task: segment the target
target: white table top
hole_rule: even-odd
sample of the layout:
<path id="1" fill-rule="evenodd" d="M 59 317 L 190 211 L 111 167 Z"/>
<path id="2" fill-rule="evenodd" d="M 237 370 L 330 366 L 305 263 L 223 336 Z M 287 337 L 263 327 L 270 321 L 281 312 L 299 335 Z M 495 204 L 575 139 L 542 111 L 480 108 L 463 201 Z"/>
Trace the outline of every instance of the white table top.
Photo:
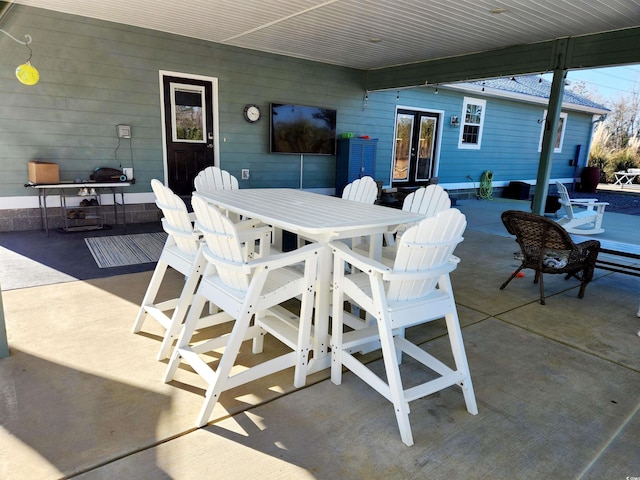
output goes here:
<path id="1" fill-rule="evenodd" d="M 194 194 L 222 208 L 250 218 L 257 218 L 266 223 L 294 233 L 299 233 L 318 241 L 349 238 L 386 232 L 390 226 L 419 221 L 425 216 L 388 207 L 367 204 L 300 190 L 276 188 L 272 189 L 253 189 L 221 190 L 207 193 L 195 192 Z"/>

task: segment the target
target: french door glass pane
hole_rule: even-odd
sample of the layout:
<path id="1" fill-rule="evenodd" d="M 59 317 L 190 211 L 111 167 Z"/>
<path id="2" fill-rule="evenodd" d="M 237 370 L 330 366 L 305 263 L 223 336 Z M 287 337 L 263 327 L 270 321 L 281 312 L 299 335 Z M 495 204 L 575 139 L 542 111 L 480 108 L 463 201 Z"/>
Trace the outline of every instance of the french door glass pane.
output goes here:
<path id="1" fill-rule="evenodd" d="M 414 116 L 400 113 L 397 116 L 397 124 L 396 128 L 397 132 L 396 140 L 395 157 L 393 172 L 393 181 L 408 181 L 409 169 L 409 161 L 413 140 L 412 136 Z"/>
<path id="2" fill-rule="evenodd" d="M 422 117 L 420 127 L 420 135 L 417 165 L 416 180 L 428 180 L 430 177 L 431 164 L 434 150 L 434 146 L 435 118 L 431 117 Z"/>

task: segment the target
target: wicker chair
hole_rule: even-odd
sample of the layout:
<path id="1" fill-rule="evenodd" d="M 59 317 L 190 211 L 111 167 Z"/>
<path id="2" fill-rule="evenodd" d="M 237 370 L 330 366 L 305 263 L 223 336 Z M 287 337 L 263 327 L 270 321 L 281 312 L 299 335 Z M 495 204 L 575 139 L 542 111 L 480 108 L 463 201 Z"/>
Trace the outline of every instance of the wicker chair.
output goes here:
<path id="1" fill-rule="evenodd" d="M 534 283 L 539 283 L 540 289 L 540 303 L 545 305 L 543 274 L 566 274 L 566 278 L 575 277 L 582 283 L 577 297 L 582 298 L 587 284 L 592 280 L 596 261 L 600 246 L 600 242 L 596 240 L 590 240 L 575 244 L 565 229 L 552 220 L 536 214 L 520 211 L 510 210 L 502 213 L 501 217 L 504 225 L 509 233 L 516 236 L 516 240 L 520 247 L 521 264 L 501 286 L 502 291 L 509 283 L 522 269 L 527 268 L 535 270 Z"/>

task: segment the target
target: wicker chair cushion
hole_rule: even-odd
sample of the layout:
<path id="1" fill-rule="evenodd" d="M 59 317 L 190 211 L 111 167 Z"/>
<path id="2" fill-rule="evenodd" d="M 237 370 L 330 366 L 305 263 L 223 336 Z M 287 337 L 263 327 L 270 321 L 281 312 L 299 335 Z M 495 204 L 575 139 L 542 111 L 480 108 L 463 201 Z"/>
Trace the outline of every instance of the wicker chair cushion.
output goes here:
<path id="1" fill-rule="evenodd" d="M 542 262 L 547 268 L 560 269 L 566 267 L 569 261 L 569 257 L 570 251 L 564 250 L 551 250 L 546 252 L 543 256 Z"/>

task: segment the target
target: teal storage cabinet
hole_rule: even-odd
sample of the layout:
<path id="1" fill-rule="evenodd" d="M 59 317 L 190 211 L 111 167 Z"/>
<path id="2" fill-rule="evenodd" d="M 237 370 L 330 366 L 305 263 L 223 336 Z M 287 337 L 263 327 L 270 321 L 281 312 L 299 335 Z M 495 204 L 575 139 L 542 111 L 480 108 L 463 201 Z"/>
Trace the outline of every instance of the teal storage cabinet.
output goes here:
<path id="1" fill-rule="evenodd" d="M 336 154 L 336 196 L 341 196 L 343 190 L 346 185 L 356 179 L 366 176 L 370 176 L 375 178 L 375 165 L 378 139 L 346 138 L 348 139 L 339 139 Z"/>

